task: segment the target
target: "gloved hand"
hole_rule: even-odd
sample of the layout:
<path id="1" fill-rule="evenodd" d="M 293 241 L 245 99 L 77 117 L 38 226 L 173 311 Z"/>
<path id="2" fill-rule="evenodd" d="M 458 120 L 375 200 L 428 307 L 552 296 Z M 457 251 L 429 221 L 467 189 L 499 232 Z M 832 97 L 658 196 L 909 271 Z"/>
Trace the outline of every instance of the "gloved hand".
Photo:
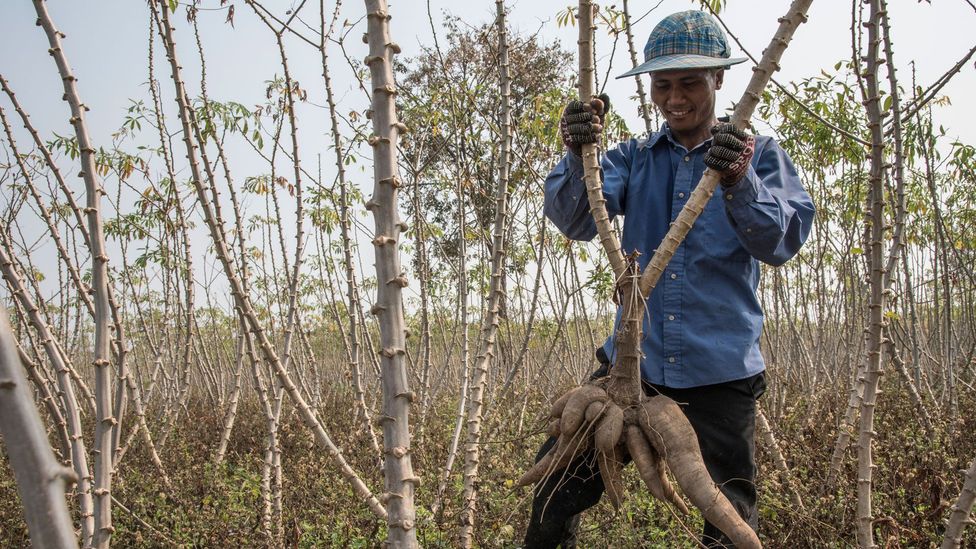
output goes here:
<path id="1" fill-rule="evenodd" d="M 597 361 L 600 365 L 597 370 L 592 373 L 589 378 L 589 381 L 594 381 L 609 375 L 611 367 L 611 363 L 609 358 L 606 353 L 605 349 L 601 346 L 596 349 L 595 353 Z"/>
<path id="2" fill-rule="evenodd" d="M 733 185 L 745 176 L 754 153 L 755 140 L 754 136 L 747 134 L 730 123 L 720 123 L 710 128 L 713 136 L 713 144 L 704 157 L 704 163 L 710 168 L 720 173 L 722 186 L 727 187 Z"/>
<path id="3" fill-rule="evenodd" d="M 566 107 L 560 120 L 560 132 L 563 143 L 568 149 L 577 155 L 581 155 L 582 143 L 596 143 L 599 139 L 599 135 L 602 131 L 605 114 L 609 111 L 610 100 L 607 94 L 602 94 L 598 97 L 593 97 L 589 103 L 584 103 L 578 100 L 570 101 Z"/>

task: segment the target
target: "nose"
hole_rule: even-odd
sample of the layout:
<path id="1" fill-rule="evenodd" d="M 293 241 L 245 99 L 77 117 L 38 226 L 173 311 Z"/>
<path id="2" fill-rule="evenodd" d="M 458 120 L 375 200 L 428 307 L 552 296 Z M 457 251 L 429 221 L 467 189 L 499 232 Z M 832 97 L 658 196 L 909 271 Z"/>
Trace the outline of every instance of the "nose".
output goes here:
<path id="1" fill-rule="evenodd" d="M 686 101 L 686 96 L 677 86 L 669 90 L 665 104 L 668 106 L 683 106 Z"/>

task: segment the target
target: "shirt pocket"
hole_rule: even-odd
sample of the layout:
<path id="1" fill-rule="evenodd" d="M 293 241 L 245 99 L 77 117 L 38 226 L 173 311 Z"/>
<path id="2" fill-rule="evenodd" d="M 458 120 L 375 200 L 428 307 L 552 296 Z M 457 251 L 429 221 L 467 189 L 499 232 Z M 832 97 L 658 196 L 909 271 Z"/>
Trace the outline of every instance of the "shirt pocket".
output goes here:
<path id="1" fill-rule="evenodd" d="M 728 218 L 725 207 L 725 196 L 720 185 L 713 194 L 702 214 L 702 234 L 704 241 L 701 246 L 708 257 L 724 262 L 742 263 L 751 261 L 752 257 L 740 242 Z"/>

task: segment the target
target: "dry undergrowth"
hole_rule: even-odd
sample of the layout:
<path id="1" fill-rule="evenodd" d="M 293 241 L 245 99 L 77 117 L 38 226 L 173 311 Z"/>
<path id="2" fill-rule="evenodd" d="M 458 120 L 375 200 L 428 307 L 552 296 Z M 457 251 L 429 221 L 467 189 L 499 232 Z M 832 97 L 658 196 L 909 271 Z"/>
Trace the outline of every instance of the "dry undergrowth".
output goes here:
<path id="1" fill-rule="evenodd" d="M 242 406 L 225 467 L 210 466 L 222 419 L 209 403 L 197 400 L 188 407 L 193 418 L 182 417 L 161 454 L 177 493 L 166 494 L 143 447 L 134 447 L 120 472 L 115 496 L 144 521 L 178 543 L 210 547 L 260 546 L 260 476 L 265 424 L 259 408 L 252 403 Z M 878 542 L 891 547 L 927 547 L 940 542 L 943 522 L 962 482 L 958 472 L 976 453 L 976 414 L 966 413 L 955 427 L 940 423 L 937 439 L 928 439 L 915 420 L 916 414 L 908 399 L 896 399 L 899 389 L 891 386 L 879 404 L 876 503 L 880 519 L 875 526 Z M 842 408 L 843 396 L 825 395 L 796 399 L 777 417 L 771 419 L 807 510 L 796 509 L 780 486 L 768 454 L 759 446 L 760 536 L 766 547 L 844 547 L 853 545 L 855 477 L 851 453 L 839 489 L 823 490 L 837 419 L 830 411 Z M 383 529 L 340 479 L 328 457 L 318 450 L 296 414 L 288 414 L 282 429 L 286 543 L 293 547 L 374 547 L 385 538 Z M 496 407 L 506 415 L 488 420 L 502 426 L 486 445 L 476 538 L 482 547 L 514 547 L 524 530 L 531 496 L 529 489 L 515 488 L 514 483 L 528 467 L 546 436 L 544 419 L 525 418 L 525 433 L 517 432 L 520 405 Z M 651 547 L 692 547 L 702 519 L 695 513 L 681 518 L 651 497 L 633 467 L 623 470 L 622 484 L 631 496 L 617 510 L 603 503 L 585 515 L 580 531 L 582 546 Z M 426 439 L 416 450 L 416 466 L 424 481 L 417 495 L 420 540 L 424 547 L 454 547 L 461 490 L 460 478 L 449 487 L 446 509 L 438 521 L 428 510 L 436 485 L 432 480 L 445 459 L 456 403 L 440 398 L 429 415 Z M 379 486 L 382 477 L 371 467 L 370 448 L 349 417 L 353 396 L 338 398 L 322 410 L 337 433 L 344 433 L 342 447 L 369 484 Z M 26 532 L 12 476 L 5 460 L 0 460 L 0 547 L 26 547 Z M 167 543 L 124 511 L 117 511 L 116 547 L 167 547 Z M 527 413 L 549 411 L 543 394 L 529 395 Z M 976 410 L 976 394 L 960 394 L 960 410 Z M 966 541 L 976 544 L 976 530 L 969 528 Z"/>

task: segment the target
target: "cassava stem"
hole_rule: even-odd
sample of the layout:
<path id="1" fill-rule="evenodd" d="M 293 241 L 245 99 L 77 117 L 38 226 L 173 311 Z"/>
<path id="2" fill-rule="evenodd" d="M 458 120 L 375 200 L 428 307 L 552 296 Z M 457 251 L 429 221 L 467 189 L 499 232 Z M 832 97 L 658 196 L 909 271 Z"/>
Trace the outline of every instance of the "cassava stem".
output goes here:
<path id="1" fill-rule="evenodd" d="M 584 171 L 584 178 L 591 214 L 595 222 L 600 240 L 607 254 L 615 276 L 619 278 L 626 269 L 626 263 L 618 237 L 612 227 L 605 205 L 606 201 L 602 192 L 602 180 L 600 176 L 599 146 L 594 143 L 582 144 L 582 155 Z M 592 44 L 594 26 L 593 17 L 594 7 L 591 0 L 580 0 L 577 14 L 579 25 L 578 53 L 579 59 L 579 97 L 586 104 L 594 94 L 594 79 L 595 65 Z"/>
<path id="2" fill-rule="evenodd" d="M 340 191 L 338 207 L 339 213 L 339 223 L 343 254 L 343 264 L 345 268 L 346 304 L 348 315 L 349 369 L 353 384 L 358 413 L 363 419 L 363 428 L 368 432 L 370 445 L 376 453 L 378 460 L 382 452 L 370 418 L 374 415 L 367 404 L 363 383 L 362 367 L 358 320 L 361 305 L 358 295 L 353 255 L 353 239 L 351 235 L 351 227 L 350 212 L 352 205 L 345 172 L 346 155 L 343 150 L 337 115 L 336 105 L 329 68 L 328 43 L 339 15 L 341 1 L 336 4 L 330 25 L 326 27 L 324 0 L 320 0 L 320 25 L 321 35 L 320 48 L 323 78 L 329 112 L 330 130 L 336 159 L 337 179 Z"/>
<path id="3" fill-rule="evenodd" d="M 78 546 L 65 498 L 66 486 L 78 479 L 74 472 L 58 462 L 49 444 L 44 425 L 36 408 L 21 365 L 14 337 L 4 309 L 0 307 L 0 430 L 17 483 L 32 543 L 36 547 L 64 549 Z"/>
<path id="4" fill-rule="evenodd" d="M 91 284 L 93 295 L 95 327 L 92 362 L 95 371 L 96 385 L 95 395 L 96 403 L 94 486 L 93 495 L 95 528 L 93 545 L 100 549 L 107 549 L 114 530 L 111 517 L 111 489 L 115 449 L 113 445 L 113 430 L 118 424 L 112 400 L 111 341 L 111 316 L 108 281 L 108 256 L 106 251 L 101 210 L 101 197 L 105 194 L 95 163 L 95 149 L 88 132 L 85 112 L 89 109 L 82 102 L 76 84 L 77 80 L 71 69 L 61 43 L 64 36 L 55 26 L 43 0 L 33 0 L 39 24 L 43 29 L 50 45 L 49 52 L 56 64 L 64 89 L 64 100 L 69 104 L 71 112 L 70 120 L 77 138 L 81 170 L 79 174 L 84 180 L 87 199 L 85 208 L 90 239 L 89 244 L 91 255 Z"/>
<path id="5" fill-rule="evenodd" d="M 409 390 L 405 358 L 406 348 L 405 321 L 401 295 L 407 279 L 401 268 L 398 243 L 405 226 L 399 219 L 397 205 L 398 187 L 403 183 L 398 174 L 397 160 L 399 135 L 407 129 L 398 119 L 395 107 L 396 84 L 393 75 L 393 57 L 401 48 L 391 40 L 387 0 L 366 0 L 368 55 L 365 62 L 371 72 L 372 94 L 371 113 L 373 133 L 368 142 L 373 148 L 374 193 L 367 204 L 373 215 L 375 230 L 374 246 L 377 282 L 376 303 L 373 309 L 380 328 L 383 407 L 382 419 L 385 485 L 388 510 L 388 546 L 397 548 L 418 547 L 415 523 L 414 492 L 419 479 L 413 472 L 410 447 L 409 412 L 415 395 Z"/>
<path id="6" fill-rule="evenodd" d="M 12 258 L 6 250 L 12 249 L 5 231 L 0 230 L 0 272 L 7 283 L 11 294 L 24 310 L 26 319 L 32 325 L 52 367 L 55 371 L 63 405 L 71 447 L 70 464 L 76 473 L 75 494 L 80 516 L 80 537 L 83 545 L 90 545 L 94 535 L 94 521 L 92 491 L 92 480 L 88 464 L 88 454 L 84 438 L 80 410 L 73 386 L 72 375 L 74 367 L 67 355 L 63 353 L 55 336 L 41 314 L 37 305 L 25 286 L 22 277 L 16 270 Z"/>
<path id="7" fill-rule="evenodd" d="M 865 220 L 870 230 L 869 275 L 870 296 L 867 332 L 867 358 L 857 446 L 858 471 L 856 521 L 858 546 L 864 548 L 875 548 L 872 500 L 873 472 L 876 466 L 873 459 L 874 415 L 882 369 L 884 310 L 885 305 L 884 280 L 884 147 L 881 125 L 881 111 L 878 73 L 880 62 L 879 54 L 881 14 L 882 10 L 880 0 L 870 0 L 869 6 L 868 35 L 865 69 L 861 75 L 864 80 L 866 94 L 864 104 L 871 136 L 869 187 L 869 217 Z"/>
<path id="8" fill-rule="evenodd" d="M 653 132 L 650 110 L 653 106 L 648 101 L 641 75 L 635 75 L 634 78 L 636 85 L 638 94 L 637 96 L 640 102 L 639 110 L 644 122 L 648 136 Z M 628 51 L 631 61 L 634 66 L 638 66 L 638 60 L 634 43 L 628 4 L 628 0 L 623 0 L 622 5 L 623 15 L 625 24 L 624 29 L 628 47 Z"/>
<path id="9" fill-rule="evenodd" d="M 461 545 L 466 548 L 473 546 L 473 540 L 482 439 L 481 431 L 485 407 L 484 398 L 489 371 L 496 353 L 496 341 L 504 295 L 504 283 L 506 259 L 506 223 L 508 216 L 508 189 L 511 165 L 512 123 L 511 79 L 509 72 L 509 59 L 506 16 L 504 0 L 496 0 L 496 23 L 498 39 L 498 52 L 500 104 L 498 113 L 500 130 L 498 167 L 495 194 L 495 212 L 493 225 L 491 269 L 488 302 L 481 329 L 478 354 L 474 364 L 467 415 L 468 436 L 466 440 L 463 487 L 463 509 L 461 515 Z"/>
<path id="10" fill-rule="evenodd" d="M 945 537 L 940 549 L 956 549 L 960 547 L 962 542 L 962 535 L 966 525 L 974 522 L 970 518 L 970 514 L 976 499 L 976 459 L 965 473 L 965 479 L 963 487 L 958 498 L 952 506 L 950 515 L 946 526 Z"/>

